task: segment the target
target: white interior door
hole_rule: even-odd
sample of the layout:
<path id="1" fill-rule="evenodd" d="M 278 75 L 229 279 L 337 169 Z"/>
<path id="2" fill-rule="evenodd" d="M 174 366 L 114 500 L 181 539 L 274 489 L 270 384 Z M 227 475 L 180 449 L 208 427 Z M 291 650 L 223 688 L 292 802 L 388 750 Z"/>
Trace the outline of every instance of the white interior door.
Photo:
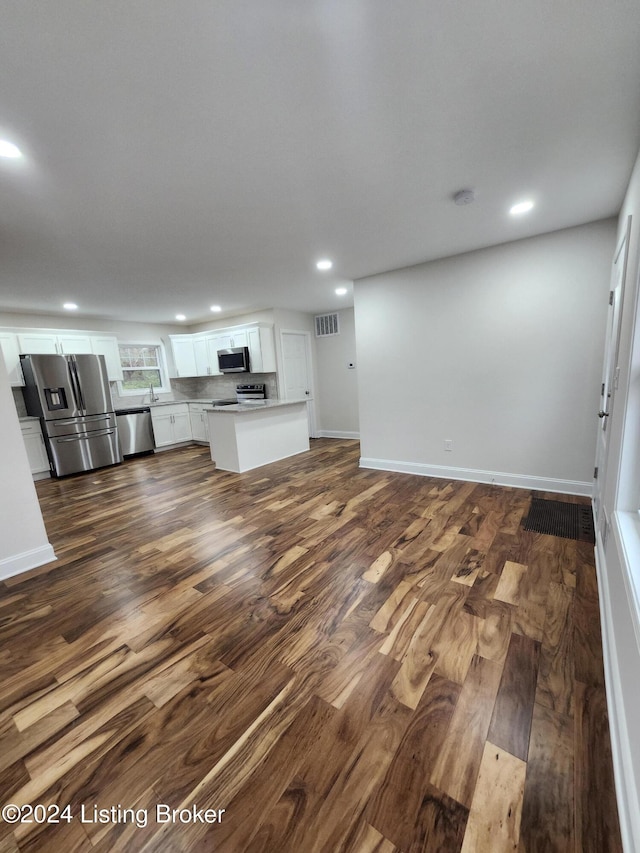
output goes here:
<path id="1" fill-rule="evenodd" d="M 315 437 L 315 414 L 313 397 L 310 337 L 309 332 L 287 331 L 281 331 L 281 338 L 283 361 L 283 387 L 285 399 L 307 399 L 307 405 L 310 437 Z"/>
<path id="2" fill-rule="evenodd" d="M 602 535 L 604 529 L 601 514 L 602 498 L 607 465 L 611 418 L 613 411 L 619 371 L 619 345 L 622 303 L 624 292 L 628 239 L 631 217 L 629 217 L 626 232 L 617 250 L 613 265 L 608 315 L 599 414 L 600 424 L 596 452 L 596 465 L 594 491 L 594 505 L 597 525 Z"/>

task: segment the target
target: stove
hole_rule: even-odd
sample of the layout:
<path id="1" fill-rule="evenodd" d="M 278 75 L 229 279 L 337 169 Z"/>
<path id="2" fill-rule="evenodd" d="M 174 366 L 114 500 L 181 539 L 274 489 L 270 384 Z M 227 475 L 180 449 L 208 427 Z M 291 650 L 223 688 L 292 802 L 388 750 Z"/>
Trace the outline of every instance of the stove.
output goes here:
<path id="1" fill-rule="evenodd" d="M 264 384 L 248 384 L 244 385 L 236 385 L 236 399 L 238 403 L 248 403 L 263 402 L 266 398 L 266 390 Z"/>

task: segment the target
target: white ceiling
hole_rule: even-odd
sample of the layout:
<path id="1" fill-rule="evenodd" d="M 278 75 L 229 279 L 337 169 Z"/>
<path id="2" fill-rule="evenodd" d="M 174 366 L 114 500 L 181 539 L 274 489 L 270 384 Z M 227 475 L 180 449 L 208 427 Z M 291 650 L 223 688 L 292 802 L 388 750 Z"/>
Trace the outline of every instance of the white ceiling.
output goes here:
<path id="1" fill-rule="evenodd" d="M 0 21 L 0 134 L 22 148 L 24 160 L 0 160 L 0 311 L 62 313 L 62 301 L 74 300 L 83 316 L 170 323 L 182 311 L 190 323 L 210 319 L 209 305 L 219 303 L 225 316 L 273 306 L 312 311 L 335 310 L 352 299 L 334 295 L 335 285 L 366 275 L 611 216 L 618 212 L 640 141 L 640 2 L 634 0 L 249 0 L 5 0 Z M 525 196 L 536 200 L 535 211 L 518 220 L 507 215 L 508 207 Z M 474 205 L 455 207 L 451 195 L 468 186 L 477 192 Z M 323 255 L 335 259 L 332 273 L 317 273 L 314 262 Z"/>

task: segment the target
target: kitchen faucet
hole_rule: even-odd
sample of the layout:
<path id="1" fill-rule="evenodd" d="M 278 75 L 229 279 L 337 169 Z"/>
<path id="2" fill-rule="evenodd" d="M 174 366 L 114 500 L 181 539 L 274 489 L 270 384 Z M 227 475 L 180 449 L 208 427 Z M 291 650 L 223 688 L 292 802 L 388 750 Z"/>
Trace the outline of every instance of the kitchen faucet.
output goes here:
<path id="1" fill-rule="evenodd" d="M 156 402 L 160 399 L 159 398 L 158 396 L 154 394 L 153 384 L 151 383 L 150 382 L 149 390 L 150 398 L 150 402 Z"/>

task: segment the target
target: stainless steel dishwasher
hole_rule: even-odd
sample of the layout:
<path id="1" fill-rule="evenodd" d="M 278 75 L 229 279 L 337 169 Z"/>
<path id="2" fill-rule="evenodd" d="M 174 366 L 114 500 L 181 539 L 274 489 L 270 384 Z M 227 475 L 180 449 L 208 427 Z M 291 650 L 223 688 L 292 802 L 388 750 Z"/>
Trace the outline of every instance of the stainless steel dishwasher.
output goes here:
<path id="1" fill-rule="evenodd" d="M 150 407 L 137 407 L 133 408 L 116 410 L 116 418 L 118 433 L 118 437 L 123 457 L 125 457 L 154 452 L 154 443 Z"/>

